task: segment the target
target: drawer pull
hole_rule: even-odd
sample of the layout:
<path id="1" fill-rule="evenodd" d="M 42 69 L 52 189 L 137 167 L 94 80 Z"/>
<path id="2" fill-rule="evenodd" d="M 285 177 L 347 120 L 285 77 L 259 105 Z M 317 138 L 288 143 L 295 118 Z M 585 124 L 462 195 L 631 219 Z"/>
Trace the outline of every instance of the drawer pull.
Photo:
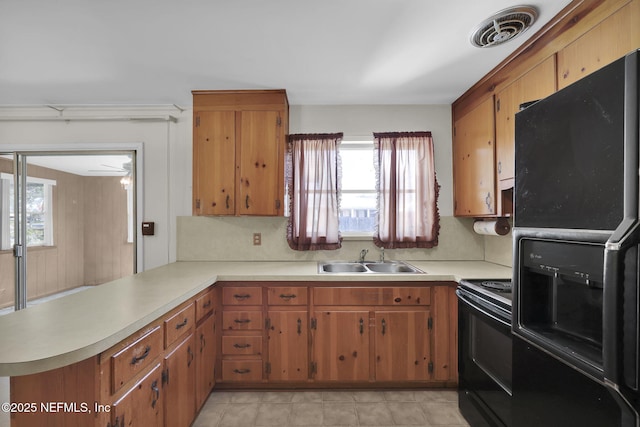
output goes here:
<path id="1" fill-rule="evenodd" d="M 238 300 L 245 300 L 251 297 L 251 295 L 249 294 L 234 294 L 233 297 Z"/>
<path id="2" fill-rule="evenodd" d="M 147 345 L 143 354 L 139 356 L 135 356 L 132 358 L 131 365 L 134 365 L 143 360 L 150 355 L 151 346 Z"/>
<path id="3" fill-rule="evenodd" d="M 251 370 L 249 369 L 234 369 L 233 372 L 237 374 L 246 374 L 251 372 Z"/>
<path id="4" fill-rule="evenodd" d="M 184 321 L 176 325 L 175 329 L 177 330 L 182 328 L 182 327 L 186 326 L 188 322 L 188 318 L 185 318 Z"/>
<path id="5" fill-rule="evenodd" d="M 394 302 L 399 303 L 402 301 L 402 298 L 398 297 L 394 299 Z"/>
<path id="6" fill-rule="evenodd" d="M 210 307 L 212 303 L 212 301 L 211 300 L 207 300 L 207 302 L 202 305 L 202 309 L 203 308 L 205 309 Z"/>
<path id="7" fill-rule="evenodd" d="M 246 324 L 251 322 L 251 320 L 249 319 L 234 319 L 234 322 L 240 324 Z"/>
<path id="8" fill-rule="evenodd" d="M 284 300 L 290 301 L 292 299 L 296 298 L 296 295 L 294 294 L 281 294 L 279 297 Z"/>
<path id="9" fill-rule="evenodd" d="M 237 343 L 232 346 L 238 349 L 245 349 L 251 347 L 251 344 L 246 343 L 244 344 L 239 344 Z"/>

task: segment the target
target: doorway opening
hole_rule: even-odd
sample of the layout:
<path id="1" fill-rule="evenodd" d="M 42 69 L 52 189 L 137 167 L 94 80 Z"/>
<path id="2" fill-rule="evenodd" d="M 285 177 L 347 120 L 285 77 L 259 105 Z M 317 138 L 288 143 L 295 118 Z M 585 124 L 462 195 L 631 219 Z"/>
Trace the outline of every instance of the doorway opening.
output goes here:
<path id="1" fill-rule="evenodd" d="M 26 152 L 0 152 L 0 272 L 0 315 L 67 294 L 76 292 L 136 273 L 137 265 L 136 150 L 108 150 L 104 151 Z"/>

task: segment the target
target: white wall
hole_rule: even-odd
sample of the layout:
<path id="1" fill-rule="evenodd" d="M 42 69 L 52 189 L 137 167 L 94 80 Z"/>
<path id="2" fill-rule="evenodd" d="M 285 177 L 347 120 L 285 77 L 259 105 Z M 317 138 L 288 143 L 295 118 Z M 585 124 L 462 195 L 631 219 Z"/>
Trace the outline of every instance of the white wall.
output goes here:
<path id="1" fill-rule="evenodd" d="M 441 216 L 453 216 L 452 177 L 452 138 L 451 105 L 408 105 L 392 106 L 382 105 L 352 106 L 334 105 L 332 106 L 290 106 L 290 133 L 344 132 L 344 138 L 372 137 L 372 132 L 411 131 L 431 131 L 433 135 L 436 173 L 438 181 L 441 187 L 438 204 Z"/>
<path id="2" fill-rule="evenodd" d="M 129 108 L 97 107 L 68 109 L 63 114 L 70 116 L 148 116 L 171 115 L 177 119 L 177 123 L 134 121 L 0 121 L 0 145 L 11 144 L 89 147 L 93 144 L 118 143 L 142 143 L 144 147 L 144 220 L 155 222 L 156 236 L 143 237 L 144 265 L 147 269 L 180 259 L 193 259 L 198 255 L 188 248 L 207 248 L 207 252 L 198 256 L 203 259 L 227 259 L 232 253 L 236 259 L 251 253 L 251 259 L 304 259 L 310 255 L 303 256 L 288 249 L 282 229 L 285 219 L 253 218 L 191 218 L 192 176 L 192 110 L 182 111 L 172 106 L 130 107 Z M 436 175 L 441 188 L 438 204 L 443 226 L 440 236 L 440 247 L 430 252 L 402 252 L 402 257 L 408 259 L 485 259 L 483 239 L 471 232 L 471 220 L 453 218 L 452 184 L 451 131 L 451 109 L 449 105 L 412 105 L 398 106 L 371 105 L 367 106 L 290 106 L 290 133 L 343 132 L 346 138 L 370 137 L 374 132 L 431 130 L 434 139 Z M 264 232 L 263 246 L 259 248 L 247 247 L 251 239 L 221 240 L 217 246 L 214 239 L 219 228 Z M 57 111 L 46 108 L 0 108 L 0 118 L 25 116 L 52 117 L 60 115 Z M 346 243 L 348 255 L 364 244 L 361 242 Z M 321 257 L 331 257 L 335 254 L 317 254 Z M 230 244 L 238 244 L 237 248 L 228 248 Z M 184 233 L 188 237 L 182 238 L 178 233 Z M 199 227 L 207 227 L 199 233 Z M 193 242 L 200 237 L 201 242 Z"/>
<path id="3" fill-rule="evenodd" d="M 190 202 L 184 209 L 183 200 L 190 200 L 190 154 L 186 157 L 189 161 L 188 166 L 182 153 L 175 154 L 185 143 L 180 141 L 191 137 L 191 112 L 183 112 L 173 107 L 160 106 L 140 108 L 115 108 L 111 107 L 69 108 L 62 113 L 65 118 L 91 117 L 101 119 L 89 121 L 74 120 L 64 121 L 51 121 L 45 120 L 61 116 L 59 112 L 49 108 L 1 108 L 0 113 L 0 146 L 18 146 L 27 148 L 52 149 L 60 148 L 84 150 L 99 147 L 115 148 L 142 143 L 144 173 L 143 220 L 156 222 L 156 235 L 142 238 L 143 255 L 143 268 L 147 269 L 162 265 L 175 260 L 175 216 L 190 214 Z M 165 117 L 171 115 L 178 117 L 178 124 L 167 121 L 131 121 L 119 120 L 124 117 Z M 109 116 L 114 120 L 102 120 Z M 15 117 L 15 122 L 6 120 Z M 34 120 L 23 121 L 27 117 Z M 183 129 L 189 129 L 188 135 Z"/>

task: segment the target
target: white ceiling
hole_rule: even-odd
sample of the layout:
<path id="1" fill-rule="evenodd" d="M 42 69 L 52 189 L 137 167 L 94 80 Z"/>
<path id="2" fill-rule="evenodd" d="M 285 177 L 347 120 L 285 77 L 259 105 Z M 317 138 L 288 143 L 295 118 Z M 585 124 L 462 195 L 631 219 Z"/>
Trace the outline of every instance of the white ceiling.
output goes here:
<path id="1" fill-rule="evenodd" d="M 520 4 L 509 0 L 319 0 L 108 0 L 0 0 L 0 105 L 163 104 L 191 105 L 191 90 L 214 89 L 286 89 L 292 105 L 329 104 L 450 104 L 568 4 L 570 0 L 532 0 L 527 3 L 538 8 L 539 16 L 532 29 L 507 44 L 492 48 L 479 49 L 471 46 L 469 36 L 474 27 L 499 10 Z"/>

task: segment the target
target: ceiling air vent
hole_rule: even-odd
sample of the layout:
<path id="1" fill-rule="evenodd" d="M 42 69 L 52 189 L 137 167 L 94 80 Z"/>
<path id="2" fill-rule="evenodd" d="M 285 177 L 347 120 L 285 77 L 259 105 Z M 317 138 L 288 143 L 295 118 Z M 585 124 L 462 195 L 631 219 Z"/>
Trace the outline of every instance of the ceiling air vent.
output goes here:
<path id="1" fill-rule="evenodd" d="M 490 47 L 499 45 L 516 37 L 530 27 L 534 22 L 537 16 L 537 11 L 534 7 L 528 6 L 515 6 L 498 12 L 478 25 L 471 35 L 470 40 L 472 44 L 477 47 Z"/>

